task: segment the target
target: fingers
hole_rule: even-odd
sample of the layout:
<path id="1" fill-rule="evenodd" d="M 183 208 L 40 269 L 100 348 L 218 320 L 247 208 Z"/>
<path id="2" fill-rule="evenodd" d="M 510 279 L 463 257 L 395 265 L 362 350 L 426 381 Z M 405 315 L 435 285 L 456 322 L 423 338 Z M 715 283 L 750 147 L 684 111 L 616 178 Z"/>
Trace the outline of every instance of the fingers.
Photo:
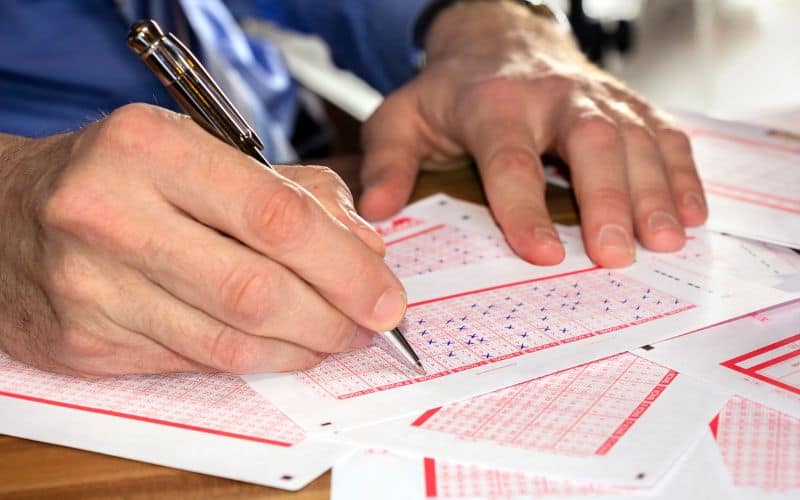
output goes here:
<path id="1" fill-rule="evenodd" d="M 702 186 L 693 157 L 688 136 L 682 131 L 672 126 L 665 124 L 657 129 L 656 137 L 666 165 L 666 171 L 672 193 L 673 200 L 681 220 L 686 226 L 696 226 L 704 223 L 708 216 L 708 210 Z"/>
<path id="2" fill-rule="evenodd" d="M 363 346 L 370 342 L 372 336 L 329 303 L 304 281 L 287 269 L 241 244 L 193 221 L 174 214 L 142 224 L 141 237 L 150 241 L 142 246 L 131 264 L 142 272 L 152 281 L 186 304 L 242 332 L 261 337 L 284 340 L 316 352 L 340 352 Z M 171 235 L 166 238 L 151 235 Z"/>
<path id="3" fill-rule="evenodd" d="M 606 267 L 618 267 L 630 264 L 634 257 L 633 225 L 631 220 L 632 208 L 628 182 L 625 146 L 616 124 L 591 103 L 584 101 L 579 106 L 560 132 L 561 153 L 570 165 L 573 185 L 580 212 L 584 243 L 590 258 L 599 265 Z"/>
<path id="4" fill-rule="evenodd" d="M 673 251 L 682 248 L 685 238 L 685 233 L 675 208 L 663 158 L 655 137 L 650 128 L 623 103 L 617 103 L 613 106 L 605 106 L 603 110 L 616 120 L 620 136 L 624 144 L 628 181 L 633 207 L 633 216 L 635 231 L 638 238 L 645 247 L 658 251 Z"/>
<path id="5" fill-rule="evenodd" d="M 116 305 L 113 319 L 123 327 L 135 332 L 141 332 L 168 348 L 191 360 L 219 371 L 241 373 L 288 371 L 304 369 L 316 365 L 324 356 L 294 344 L 280 340 L 253 336 L 213 319 L 200 311 L 176 299 L 145 280 L 139 280 L 127 287 L 127 300 Z"/>
<path id="6" fill-rule="evenodd" d="M 363 190 L 359 203 L 359 210 L 370 220 L 384 219 L 395 213 L 406 204 L 412 192 L 422 156 L 415 112 L 409 94 L 401 92 L 388 97 L 364 125 L 362 133 L 362 142 L 364 157 L 361 175 Z"/>
<path id="7" fill-rule="evenodd" d="M 385 255 L 385 246 L 382 237 L 355 211 L 352 195 L 349 189 L 342 179 L 332 170 L 325 166 L 276 166 L 275 169 L 284 176 L 301 185 L 317 198 L 326 210 L 355 234 L 374 251 L 381 255 Z"/>
<path id="8" fill-rule="evenodd" d="M 542 166 L 532 138 L 527 132 L 529 127 L 509 114 L 497 113 L 484 121 L 478 126 L 465 129 L 465 142 L 475 157 L 481 174 L 489 204 L 511 247 L 523 258 L 535 264 L 546 265 L 558 264 L 564 257 L 564 250 L 549 216 L 544 197 L 545 184 Z"/>
<path id="9" fill-rule="evenodd" d="M 615 97 L 628 105 L 649 128 L 653 133 L 659 150 L 662 157 L 673 200 L 681 221 L 684 225 L 693 226 L 702 224 L 707 218 L 708 212 L 703 189 L 694 160 L 688 136 L 674 124 L 672 119 L 667 115 L 659 110 L 652 107 L 640 97 L 633 95 L 626 89 L 619 89 L 614 92 Z"/>
<path id="10" fill-rule="evenodd" d="M 399 322 L 405 310 L 406 300 L 402 286 L 377 254 L 328 213 L 308 191 L 219 142 L 205 140 L 205 132 L 198 127 L 193 126 L 180 129 L 184 143 L 193 145 L 193 151 L 181 162 L 182 157 L 176 155 L 179 163 L 166 175 L 158 175 L 155 184 L 166 200 L 194 218 L 235 238 L 249 247 L 288 268 L 308 283 L 335 307 L 359 324 L 373 331 L 389 330 Z"/>

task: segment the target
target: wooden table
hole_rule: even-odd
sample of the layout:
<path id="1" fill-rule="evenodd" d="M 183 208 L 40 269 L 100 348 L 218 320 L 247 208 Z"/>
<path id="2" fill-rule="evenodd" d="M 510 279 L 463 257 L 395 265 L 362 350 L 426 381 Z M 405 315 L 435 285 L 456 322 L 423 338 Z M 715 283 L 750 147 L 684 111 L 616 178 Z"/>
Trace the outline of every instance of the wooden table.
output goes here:
<path id="1" fill-rule="evenodd" d="M 132 499 L 166 498 L 173 499 L 217 498 L 326 499 L 330 496 L 330 471 L 300 491 L 295 493 L 194 473 L 52 445 L 0 435 L 0 498 L 105 499 L 119 498 Z M 485 203 L 474 169 L 465 168 L 456 171 L 422 174 L 414 192 L 415 200 L 441 191 L 469 201 Z M 547 201 L 554 221 L 567 224 L 576 224 L 576 217 L 569 191 L 557 188 L 548 188 Z M 351 157 L 325 162 L 340 172 L 357 193 L 355 169 L 356 161 Z"/>

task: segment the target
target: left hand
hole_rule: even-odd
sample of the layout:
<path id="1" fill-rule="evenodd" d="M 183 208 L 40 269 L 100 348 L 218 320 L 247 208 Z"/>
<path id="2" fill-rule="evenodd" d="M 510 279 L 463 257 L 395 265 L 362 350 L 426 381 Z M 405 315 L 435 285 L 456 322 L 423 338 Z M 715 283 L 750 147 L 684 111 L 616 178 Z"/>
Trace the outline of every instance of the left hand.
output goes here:
<path id="1" fill-rule="evenodd" d="M 673 125 L 668 118 L 611 76 L 586 61 L 569 36 L 557 30 L 552 21 L 532 14 L 524 7 L 508 1 L 474 1 L 456 3 L 437 14 L 426 39 L 427 67 L 413 80 L 389 97 L 363 127 L 365 157 L 362 178 L 365 188 L 359 207 L 368 218 L 383 219 L 400 209 L 409 198 L 419 167 L 442 168 L 463 163 L 469 154 L 475 157 L 492 211 L 513 249 L 526 260 L 538 264 L 556 264 L 565 254 L 549 216 L 544 198 L 545 182 L 539 156 L 547 151 L 558 154 L 568 163 L 581 216 L 583 239 L 590 258 L 601 266 L 618 267 L 634 261 L 634 236 L 646 247 L 660 252 L 680 249 L 685 239 L 684 226 L 700 225 L 707 217 L 706 205 L 687 136 Z"/>

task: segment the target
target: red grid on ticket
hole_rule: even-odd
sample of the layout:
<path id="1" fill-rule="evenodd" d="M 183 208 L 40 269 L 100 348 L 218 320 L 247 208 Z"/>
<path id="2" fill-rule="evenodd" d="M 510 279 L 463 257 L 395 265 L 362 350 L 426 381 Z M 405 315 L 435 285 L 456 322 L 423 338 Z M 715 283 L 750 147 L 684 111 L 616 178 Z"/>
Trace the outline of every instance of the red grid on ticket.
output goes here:
<path id="1" fill-rule="evenodd" d="M 440 224 L 414 234 L 387 243 L 385 261 L 398 277 L 403 277 L 427 273 L 451 267 L 462 266 L 514 255 L 513 251 L 509 248 L 502 236 L 485 234 L 472 230 L 450 225 Z"/>
<path id="2" fill-rule="evenodd" d="M 617 487 L 609 485 L 548 478 L 543 476 L 534 476 L 521 473 L 482 468 L 470 465 L 455 464 L 424 458 L 425 486 L 426 498 L 458 499 L 471 498 L 534 498 L 588 496 L 631 492 L 630 488 Z"/>
<path id="3" fill-rule="evenodd" d="M 676 372 L 631 354 L 627 353 L 591 363 L 426 412 L 413 425 L 429 430 L 455 435 L 462 440 L 488 442 L 495 444 L 532 450 L 582 456 L 606 454 L 647 410 L 677 376 Z"/>
<path id="4" fill-rule="evenodd" d="M 800 394 L 800 333 L 721 363 L 721 365 L 766 383 L 795 394 Z"/>
<path id="5" fill-rule="evenodd" d="M 281 412 L 253 390 L 238 376 L 226 374 L 189 374 L 146 376 L 125 376 L 93 381 L 40 371 L 18 362 L 0 351 L 0 396 L 151 423 L 287 447 L 304 440 L 304 432 Z"/>
<path id="6" fill-rule="evenodd" d="M 330 396 L 344 399 L 424 381 L 571 342 L 624 329 L 692 309 L 694 305 L 615 272 L 593 267 L 574 272 L 468 292 L 409 305 L 401 330 L 421 359 L 429 375 L 420 377 L 392 354 L 393 350 L 379 339 L 372 346 L 352 352 L 332 355 L 316 367 L 301 373 L 300 378 Z"/>
<path id="7" fill-rule="evenodd" d="M 762 206 L 794 214 L 800 214 L 800 197 L 796 186 L 800 186 L 800 169 L 786 169 L 787 158 L 796 164 L 800 159 L 800 149 L 707 130 L 690 130 L 694 152 L 700 164 L 704 187 L 708 193 L 735 200 Z"/>
<path id="8" fill-rule="evenodd" d="M 800 420 L 781 413 L 754 402 L 740 398 L 732 398 L 721 412 L 716 425 L 716 436 L 721 455 L 731 475 L 734 485 L 741 487 L 756 488 L 765 491 L 777 491 L 784 492 L 797 491 L 800 495 Z"/>

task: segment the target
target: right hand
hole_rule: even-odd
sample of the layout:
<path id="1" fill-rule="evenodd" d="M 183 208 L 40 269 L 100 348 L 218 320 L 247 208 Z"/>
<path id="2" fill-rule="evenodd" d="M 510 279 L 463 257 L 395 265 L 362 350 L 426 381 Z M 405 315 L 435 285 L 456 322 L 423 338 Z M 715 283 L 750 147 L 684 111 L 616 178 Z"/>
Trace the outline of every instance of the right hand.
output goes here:
<path id="1" fill-rule="evenodd" d="M 325 354 L 349 350 L 369 344 L 373 332 L 393 328 L 403 316 L 407 300 L 401 284 L 383 262 L 381 239 L 354 212 L 349 191 L 335 173 L 319 167 L 291 167 L 284 169 L 297 183 L 213 138 L 188 118 L 156 107 L 138 104 L 122 107 L 104 119 L 77 132 L 38 140 L 16 139 L 0 154 L 0 217 L 0 347 L 13 356 L 39 368 L 85 376 L 215 370 L 240 373 L 302 369 L 318 363 Z"/>

